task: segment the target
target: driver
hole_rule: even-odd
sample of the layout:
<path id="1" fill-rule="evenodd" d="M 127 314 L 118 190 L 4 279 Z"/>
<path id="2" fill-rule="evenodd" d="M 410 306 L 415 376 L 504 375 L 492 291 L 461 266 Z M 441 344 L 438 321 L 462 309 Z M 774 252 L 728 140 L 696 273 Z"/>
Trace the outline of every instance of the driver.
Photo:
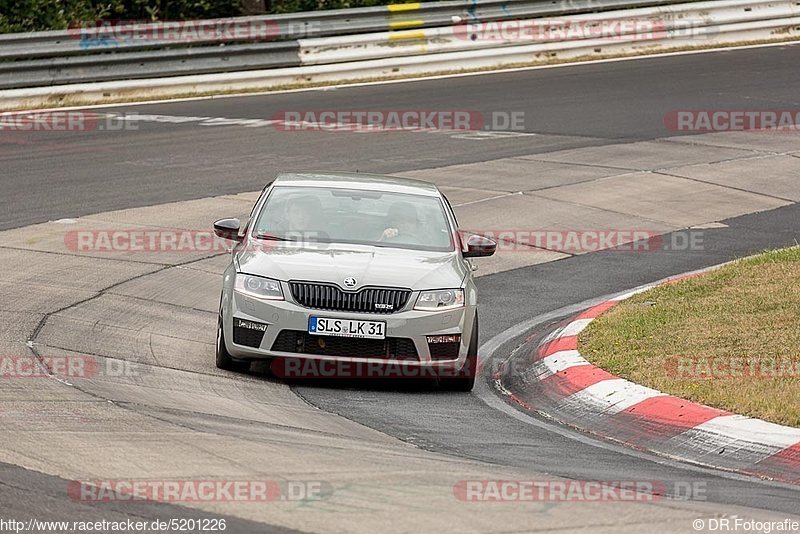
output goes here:
<path id="1" fill-rule="evenodd" d="M 391 205 L 388 211 L 387 216 L 388 227 L 383 232 L 379 241 L 402 241 L 406 242 L 418 240 L 418 235 L 419 227 L 417 211 L 413 205 L 407 202 L 400 201 Z"/>

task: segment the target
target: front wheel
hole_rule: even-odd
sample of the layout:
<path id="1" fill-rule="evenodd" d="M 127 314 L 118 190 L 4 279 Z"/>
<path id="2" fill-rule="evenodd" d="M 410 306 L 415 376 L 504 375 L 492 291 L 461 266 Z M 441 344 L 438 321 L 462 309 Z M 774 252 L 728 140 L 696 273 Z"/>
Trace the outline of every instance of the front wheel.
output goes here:
<path id="1" fill-rule="evenodd" d="M 478 340 L 479 332 L 477 315 L 474 323 L 466 360 L 458 375 L 454 377 L 450 377 L 440 380 L 440 385 L 445 389 L 451 391 L 469 392 L 473 389 L 477 373 L 478 353 Z"/>
<path id="2" fill-rule="evenodd" d="M 227 349 L 225 343 L 221 316 L 218 320 L 216 339 L 216 367 L 223 370 L 243 372 L 249 370 L 250 365 L 249 362 L 236 360 L 233 359 Z"/>

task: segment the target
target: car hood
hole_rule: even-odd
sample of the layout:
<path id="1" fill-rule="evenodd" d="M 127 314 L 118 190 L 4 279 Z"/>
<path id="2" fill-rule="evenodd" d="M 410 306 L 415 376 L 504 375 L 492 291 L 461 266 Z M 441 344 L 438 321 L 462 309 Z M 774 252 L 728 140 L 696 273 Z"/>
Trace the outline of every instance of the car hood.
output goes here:
<path id="1" fill-rule="evenodd" d="M 237 254 L 239 270 L 244 273 L 273 278 L 285 281 L 297 280 L 329 282 L 343 287 L 344 278 L 353 277 L 358 281 L 355 289 L 366 286 L 406 287 L 415 290 L 445 288 L 459 288 L 469 268 L 458 252 L 432 252 L 384 247 L 330 244 L 288 244 L 272 242 L 267 246 L 246 247 Z"/>

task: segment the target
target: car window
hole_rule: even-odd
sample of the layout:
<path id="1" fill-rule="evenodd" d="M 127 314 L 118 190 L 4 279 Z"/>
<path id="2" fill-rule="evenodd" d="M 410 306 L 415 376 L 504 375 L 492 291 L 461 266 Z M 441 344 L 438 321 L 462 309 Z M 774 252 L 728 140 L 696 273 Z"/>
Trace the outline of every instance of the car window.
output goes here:
<path id="1" fill-rule="evenodd" d="M 308 241 L 362 244 L 377 246 L 437 251 L 453 251 L 452 234 L 440 197 L 351 189 L 331 189 L 312 187 L 294 187 L 276 185 L 263 205 L 252 235 L 271 236 L 296 241 Z"/>

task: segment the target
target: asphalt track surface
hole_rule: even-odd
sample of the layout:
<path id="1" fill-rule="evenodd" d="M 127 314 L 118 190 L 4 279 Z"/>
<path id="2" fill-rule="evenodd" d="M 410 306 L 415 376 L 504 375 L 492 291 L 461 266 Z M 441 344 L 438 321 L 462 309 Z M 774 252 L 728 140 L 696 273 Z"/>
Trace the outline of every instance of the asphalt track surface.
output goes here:
<path id="1" fill-rule="evenodd" d="M 713 502 L 751 506 L 787 513 L 797 513 L 800 489 L 717 476 L 712 470 L 685 469 L 674 463 L 662 464 L 648 456 L 635 457 L 624 451 L 599 448 L 555 433 L 545 419 L 535 418 L 545 426 L 526 423 L 491 409 L 477 395 L 465 396 L 440 392 L 428 393 L 414 391 L 335 388 L 323 388 L 316 386 L 296 389 L 302 397 L 323 409 L 339 414 L 429 450 L 439 451 L 497 464 L 533 468 L 551 475 L 580 480 L 625 479 L 699 482 L 705 485 L 707 497 Z M 800 208 L 793 206 L 727 220 L 728 228 L 705 231 L 705 251 L 690 253 L 656 252 L 641 254 L 612 251 L 589 254 L 478 278 L 482 343 L 508 327 L 573 304 L 615 293 L 673 275 L 717 264 L 767 248 L 794 244 L 800 229 Z M 496 358 L 505 359 L 517 345 L 513 338 L 495 353 Z M 542 327 L 557 322 L 559 318 L 550 318 Z"/>
<path id="2" fill-rule="evenodd" d="M 258 189 L 276 169 L 333 168 L 385 173 L 630 140 L 634 141 L 675 135 L 662 125 L 663 114 L 674 109 L 796 108 L 800 103 L 800 46 L 784 46 L 362 87 L 123 107 L 115 111 L 206 117 L 267 118 L 280 109 L 391 108 L 505 110 L 526 111 L 526 130 L 569 137 L 539 146 L 524 137 L 495 144 L 416 134 L 329 137 L 323 145 L 315 134 L 285 134 L 270 128 L 248 129 L 223 126 L 204 129 L 172 124 L 142 124 L 139 130 L 122 132 L 52 133 L 45 141 L 7 132 L 0 139 L 0 163 L 3 167 L 0 228 L 12 228 L 54 219 L 104 211 Z M 539 418 L 529 421 L 489 407 L 479 396 L 411 389 L 300 386 L 294 390 L 310 403 L 426 449 L 502 465 L 529 467 L 539 472 L 576 479 L 621 479 L 698 481 L 706 483 L 709 501 L 796 514 L 800 492 L 793 488 L 679 464 L 576 436 Z M 793 244 L 800 232 L 800 209 L 796 205 L 724 221 L 728 227 L 706 231 L 704 251 L 637 254 L 603 251 L 479 278 L 481 297 L 481 337 L 484 342 L 518 323 L 564 307 L 770 247 Z M 79 505 L 55 497 L 63 493 L 63 481 L 13 466 L 0 466 L 2 502 L 10 510 L 47 512 L 62 519 L 77 513 Z M 94 508 L 99 517 L 133 512 L 144 517 L 181 517 L 171 505 L 140 505 L 136 511 L 118 505 Z M 494 354 L 505 358 L 515 345 L 513 338 Z M 240 520 L 235 531 L 247 531 L 256 526 Z"/>
<path id="3" fill-rule="evenodd" d="M 403 83 L 115 108 L 114 111 L 219 118 L 267 119 L 285 110 L 404 109 L 477 111 L 487 114 L 506 111 L 525 112 L 525 131 L 564 137 L 518 138 L 489 143 L 416 133 L 324 136 L 318 132 L 281 132 L 271 127 L 259 128 L 216 126 L 199 129 L 178 124 L 142 123 L 136 132 L 31 133 L 0 131 L 0 166 L 3 178 L 0 199 L 0 229 L 118 209 L 261 189 L 268 177 L 281 170 L 318 169 L 389 173 L 573 148 L 673 136 L 663 123 L 664 113 L 680 109 L 791 109 L 800 105 L 800 70 L 800 44 L 665 57 Z"/>

